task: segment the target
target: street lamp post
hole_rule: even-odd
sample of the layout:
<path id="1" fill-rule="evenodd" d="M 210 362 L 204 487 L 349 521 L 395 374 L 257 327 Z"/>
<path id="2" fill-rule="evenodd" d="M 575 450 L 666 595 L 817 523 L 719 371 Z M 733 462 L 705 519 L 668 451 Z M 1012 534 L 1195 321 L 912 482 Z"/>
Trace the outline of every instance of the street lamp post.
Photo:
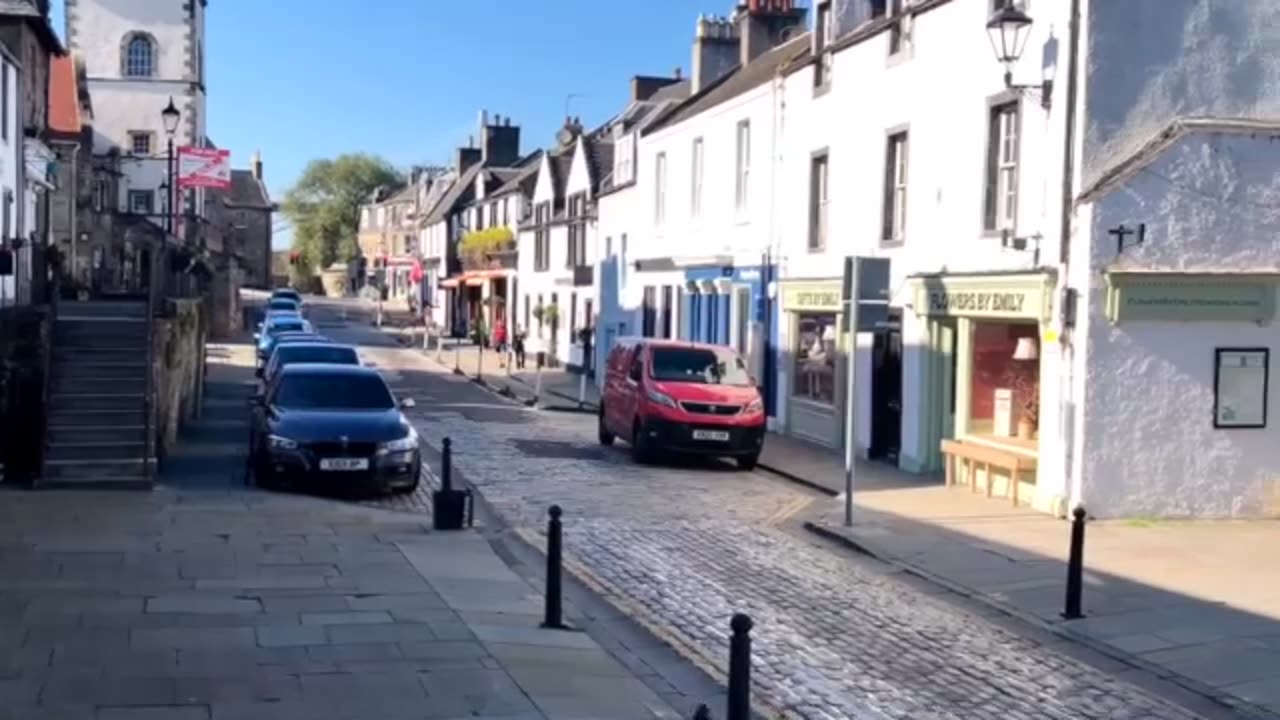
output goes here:
<path id="1" fill-rule="evenodd" d="M 174 152 L 174 138 L 180 119 L 181 115 L 170 96 L 168 104 L 161 112 L 164 127 L 167 137 L 167 162 L 166 171 L 167 175 L 166 200 L 166 218 L 165 227 L 168 234 L 173 234 L 175 227 L 174 219 L 176 210 L 175 201 L 177 196 L 176 189 L 176 172 Z"/>

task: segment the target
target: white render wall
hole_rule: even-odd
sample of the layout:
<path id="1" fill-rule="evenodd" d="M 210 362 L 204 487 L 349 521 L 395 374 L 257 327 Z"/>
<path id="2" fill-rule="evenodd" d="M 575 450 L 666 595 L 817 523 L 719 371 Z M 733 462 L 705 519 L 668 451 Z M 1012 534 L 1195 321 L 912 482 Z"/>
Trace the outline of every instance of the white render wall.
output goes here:
<path id="1" fill-rule="evenodd" d="M 1003 248 L 999 234 L 983 231 L 989 102 L 1006 91 L 1002 67 L 995 59 L 985 26 L 990 14 L 990 0 L 954 0 L 915 17 L 908 49 L 891 58 L 887 31 L 835 53 L 830 90 L 815 94 L 812 66 L 787 76 L 776 110 L 781 137 L 774 161 L 777 167 L 776 239 L 782 279 L 839 277 L 845 255 L 890 257 L 894 305 L 905 306 L 912 301 L 906 277 L 919 273 L 1029 270 L 1038 265 L 1034 252 Z M 1062 58 L 1049 111 L 1042 108 L 1038 95 L 1022 97 L 1017 235 L 1041 235 L 1039 265 L 1053 267 L 1058 259 L 1066 95 L 1067 17 L 1069 2 L 1034 2 L 1034 23 L 1022 61 L 1014 70 L 1014 83 L 1031 84 L 1040 81 L 1046 56 L 1056 49 Z M 906 461 L 923 455 L 921 384 L 928 325 L 907 307 L 903 313 L 902 457 Z M 908 132 L 908 189 L 905 242 L 895 247 L 881 243 L 886 142 L 891 130 Z M 811 157 L 818 151 L 827 151 L 829 194 L 827 245 L 821 253 L 808 250 Z M 1050 351 L 1043 363 L 1041 457 L 1061 455 L 1061 419 L 1046 409 L 1059 406 L 1058 357 Z M 858 337 L 857 443 L 863 451 L 870 444 L 870 394 L 871 335 Z M 1047 507 L 1051 496 L 1065 493 L 1060 465 L 1044 463 L 1038 480 Z M 783 363 L 779 362 L 779 418 L 786 420 L 788 392 Z M 780 347 L 785 351 L 793 344 L 785 318 L 781 325 Z"/>
<path id="2" fill-rule="evenodd" d="M 24 162 L 21 139 L 23 134 L 20 128 L 18 90 L 21 86 L 20 69 L 6 57 L 0 57 L 0 61 L 10 78 L 7 96 L 4 103 L 7 113 L 2 120 L 8 129 L 7 139 L 0 138 L 0 203 L 6 192 L 12 193 L 14 204 L 12 211 L 10 234 L 17 236 L 21 230 L 17 225 L 19 213 L 17 204 L 25 197 L 18 187 L 18 173 L 20 165 Z M 19 264 L 25 262 L 27 266 L 22 271 L 26 277 L 30 277 L 30 251 L 14 253 L 14 275 L 0 277 L 0 306 L 11 306 L 15 299 L 15 279 Z"/>
<path id="3" fill-rule="evenodd" d="M 1080 329 L 1087 337 L 1081 447 L 1081 498 L 1092 513 L 1104 516 L 1252 516 L 1280 514 L 1280 444 L 1276 443 L 1277 410 L 1280 406 L 1280 329 L 1247 323 L 1128 321 L 1112 326 L 1103 315 L 1105 297 L 1104 268 L 1262 272 L 1280 273 L 1280 139 L 1204 133 L 1188 136 L 1167 151 L 1158 162 L 1097 202 L 1093 209 L 1093 247 L 1087 319 Z M 1214 349 L 1218 347 L 1270 347 L 1269 428 L 1221 430 L 1213 427 Z M 1109 228 L 1147 223 L 1147 242 L 1118 255 Z"/>
<path id="4" fill-rule="evenodd" d="M 195 28 L 186 8 L 189 0 L 67 0 L 67 33 L 69 48 L 83 58 L 93 103 L 95 132 L 128 152 L 130 131 L 148 131 L 153 133 L 154 158 L 122 163 L 126 176 L 120 186 L 120 208 L 124 208 L 129 188 L 156 190 L 156 208 L 162 207 L 158 188 L 166 176 L 165 150 L 166 136 L 161 115 L 171 96 L 183 116 L 175 136 L 175 145 L 202 145 L 207 129 L 205 91 L 193 84 L 199 80 L 198 58 L 203 54 L 204 4 L 195 0 Z M 153 77 L 145 79 L 126 79 L 121 76 L 121 56 L 126 36 L 135 32 L 148 33 L 156 42 L 156 65 Z M 196 202 L 197 209 L 202 211 L 204 202 Z"/>

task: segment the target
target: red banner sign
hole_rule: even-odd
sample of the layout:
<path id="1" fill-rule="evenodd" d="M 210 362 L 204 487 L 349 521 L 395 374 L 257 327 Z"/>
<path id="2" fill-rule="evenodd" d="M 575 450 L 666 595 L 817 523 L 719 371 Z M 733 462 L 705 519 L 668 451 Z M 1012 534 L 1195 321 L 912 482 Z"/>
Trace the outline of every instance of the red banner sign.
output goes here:
<path id="1" fill-rule="evenodd" d="M 192 147 L 180 147 L 178 151 L 178 184 L 180 188 L 209 188 L 226 189 L 230 187 L 230 151 L 221 149 Z"/>

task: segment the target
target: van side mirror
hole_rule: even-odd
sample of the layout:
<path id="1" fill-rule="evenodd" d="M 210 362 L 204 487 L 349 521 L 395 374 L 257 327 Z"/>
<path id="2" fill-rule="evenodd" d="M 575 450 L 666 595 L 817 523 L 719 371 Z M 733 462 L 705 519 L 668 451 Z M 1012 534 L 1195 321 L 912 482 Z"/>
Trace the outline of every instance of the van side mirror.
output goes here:
<path id="1" fill-rule="evenodd" d="M 255 370 L 255 377 L 262 378 L 264 375 L 265 367 L 256 367 Z"/>

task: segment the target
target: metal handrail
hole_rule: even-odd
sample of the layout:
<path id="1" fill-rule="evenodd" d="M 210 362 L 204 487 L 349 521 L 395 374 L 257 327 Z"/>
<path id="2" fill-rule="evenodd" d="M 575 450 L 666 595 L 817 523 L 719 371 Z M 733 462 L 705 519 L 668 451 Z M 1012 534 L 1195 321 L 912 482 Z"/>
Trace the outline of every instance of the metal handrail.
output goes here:
<path id="1" fill-rule="evenodd" d="M 144 455 L 143 460 L 144 480 L 150 484 L 152 477 L 155 439 L 153 433 L 154 393 L 154 329 L 157 304 L 157 293 L 161 291 L 164 275 L 157 270 L 161 267 L 160 261 L 165 252 L 163 241 L 159 247 L 155 247 L 149 255 L 149 277 L 147 297 L 146 324 L 146 349 L 144 403 Z"/>
<path id="2" fill-rule="evenodd" d="M 53 274 L 53 280 L 46 289 L 49 294 L 49 324 L 43 340 L 43 355 L 41 425 L 41 441 L 38 479 L 32 479 L 34 483 L 43 480 L 47 474 L 47 460 L 49 452 L 49 434 L 51 410 L 51 399 L 53 383 L 52 376 L 55 367 L 54 356 L 54 341 L 61 288 L 61 268 L 60 263 Z"/>

